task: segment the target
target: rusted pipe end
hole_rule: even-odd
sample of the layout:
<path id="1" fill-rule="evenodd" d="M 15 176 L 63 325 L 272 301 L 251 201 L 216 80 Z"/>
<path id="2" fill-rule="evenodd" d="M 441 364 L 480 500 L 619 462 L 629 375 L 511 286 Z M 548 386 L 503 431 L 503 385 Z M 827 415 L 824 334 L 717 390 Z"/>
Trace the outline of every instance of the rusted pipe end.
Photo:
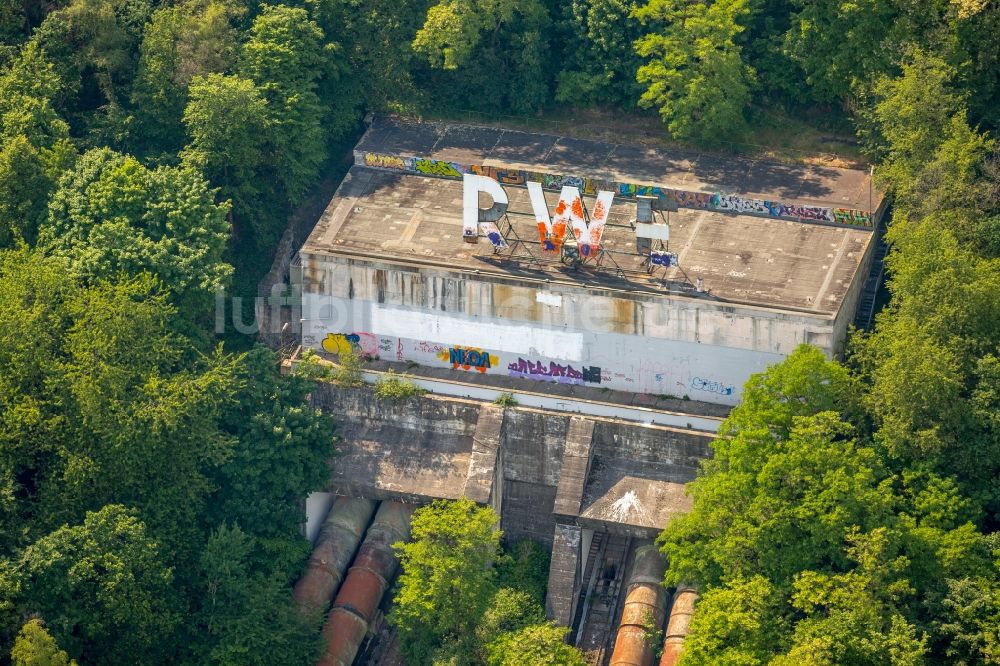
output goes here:
<path id="1" fill-rule="evenodd" d="M 682 642 L 671 642 L 669 638 L 664 646 L 662 656 L 658 666 L 676 666 L 680 658 L 683 648 Z"/>
<path id="2" fill-rule="evenodd" d="M 341 497 L 336 500 L 324 522 L 316 547 L 310 557 L 307 571 L 294 587 L 293 596 L 305 613 L 326 608 L 344 578 L 345 572 L 375 511 L 376 502 L 370 500 Z"/>
<path id="3" fill-rule="evenodd" d="M 334 602 L 334 609 L 347 609 L 356 613 L 367 622 L 371 621 L 388 586 L 387 581 L 377 574 L 364 569 L 352 568 L 347 578 L 341 588 Z"/>
<path id="4" fill-rule="evenodd" d="M 355 657 L 367 631 L 368 623 L 356 614 L 343 608 L 333 608 L 323 628 L 322 634 L 327 646 L 327 650 L 317 663 L 317 666 L 352 666 Z"/>
<path id="5" fill-rule="evenodd" d="M 698 596 L 696 589 L 688 585 L 680 585 L 674 595 L 667 627 L 663 653 L 659 666 L 675 666 L 680 658 L 683 648 L 683 642 L 689 632 L 695 606 Z"/>
<path id="6" fill-rule="evenodd" d="M 665 618 L 666 594 L 662 584 L 666 564 L 655 545 L 648 545 L 637 548 L 633 561 L 632 573 L 615 643 L 609 666 L 653 666 L 655 658 L 654 649 L 648 642 L 648 630 L 658 631 L 662 626 Z"/>
<path id="7" fill-rule="evenodd" d="M 608 666 L 653 666 L 654 655 L 647 642 L 644 628 L 640 626 L 628 625 L 619 628 L 614 650 Z"/>
<path id="8" fill-rule="evenodd" d="M 623 610 L 620 626 L 625 625 L 645 626 L 651 623 L 658 629 L 662 626 L 665 618 L 666 596 L 665 590 L 660 586 L 644 583 L 630 587 Z"/>

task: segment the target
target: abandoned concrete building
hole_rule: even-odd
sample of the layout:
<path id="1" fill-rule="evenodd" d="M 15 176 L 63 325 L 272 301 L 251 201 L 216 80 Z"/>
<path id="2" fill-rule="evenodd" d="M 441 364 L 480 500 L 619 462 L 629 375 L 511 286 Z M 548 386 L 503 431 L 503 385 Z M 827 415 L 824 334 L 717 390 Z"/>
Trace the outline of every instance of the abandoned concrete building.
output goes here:
<path id="1" fill-rule="evenodd" d="M 331 650 L 323 663 L 379 663 L 368 636 L 394 571 L 384 560 L 377 576 L 359 559 L 385 560 L 383 509 L 405 523 L 411 508 L 437 498 L 468 497 L 497 509 L 505 540 L 531 538 L 552 549 L 546 610 L 551 618 L 571 628 L 568 640 L 599 655 L 603 663 L 650 663 L 629 619 L 643 603 L 668 631 L 666 654 L 675 655 L 692 609 L 693 590 L 657 591 L 650 581 L 663 569 L 648 546 L 668 521 L 691 506 L 684 489 L 710 451 L 711 439 L 749 376 L 784 358 L 802 342 L 817 346 L 829 356 L 840 354 L 870 273 L 884 201 L 866 171 L 720 157 L 483 127 L 386 118 L 376 118 L 355 149 L 354 164 L 302 247 L 287 264 L 288 278 L 302 296 L 292 322 L 300 344 L 332 359 L 346 349 L 362 354 L 369 377 L 394 368 L 432 391 L 402 403 L 380 402 L 370 389 L 324 386 L 313 399 L 338 418 L 338 453 L 327 488 L 309 499 L 307 534 L 318 545 L 310 576 L 295 593 L 303 605 L 332 606 L 328 628 Z M 362 570 L 374 576 L 365 612 L 347 600 Z M 517 405 L 494 405 L 493 396 L 511 392 Z"/>

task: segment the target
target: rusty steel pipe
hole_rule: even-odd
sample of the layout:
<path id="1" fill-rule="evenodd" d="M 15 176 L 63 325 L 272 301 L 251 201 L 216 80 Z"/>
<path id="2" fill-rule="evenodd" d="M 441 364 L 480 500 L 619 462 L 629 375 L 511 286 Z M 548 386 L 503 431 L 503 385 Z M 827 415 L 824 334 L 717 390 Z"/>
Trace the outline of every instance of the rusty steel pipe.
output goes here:
<path id="1" fill-rule="evenodd" d="M 332 506 L 324 522 L 315 547 L 309 559 L 307 571 L 296 583 L 293 594 L 303 612 L 325 611 L 340 586 L 348 566 L 375 511 L 377 502 L 371 500 L 339 497 Z"/>
<path id="2" fill-rule="evenodd" d="M 647 627 L 656 630 L 663 626 L 666 607 L 666 594 L 662 583 L 666 565 L 655 545 L 647 545 L 636 550 L 631 577 L 614 648 L 609 666 L 652 666 L 655 658 L 655 647 L 650 645 L 647 639 Z"/>
<path id="3" fill-rule="evenodd" d="M 396 502 L 383 502 L 366 534 L 358 553 L 335 599 L 323 631 L 327 647 L 325 655 L 318 661 L 317 666 L 351 666 L 380 603 L 398 569 L 399 562 L 392 549 L 392 544 L 409 538 L 411 516 L 416 507 Z"/>
<path id="4" fill-rule="evenodd" d="M 698 596 L 696 589 L 688 585 L 680 585 L 674 594 L 664 644 L 662 657 L 659 666 L 674 666 L 678 663 L 683 647 L 683 642 L 689 630 Z"/>

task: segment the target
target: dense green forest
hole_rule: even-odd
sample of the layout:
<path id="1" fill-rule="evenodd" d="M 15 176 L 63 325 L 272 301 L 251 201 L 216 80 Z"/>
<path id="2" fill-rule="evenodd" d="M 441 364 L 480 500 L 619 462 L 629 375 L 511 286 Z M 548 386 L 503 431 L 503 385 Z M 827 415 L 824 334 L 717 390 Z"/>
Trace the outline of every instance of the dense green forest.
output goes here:
<path id="1" fill-rule="evenodd" d="M 664 139 L 713 150 L 738 150 L 768 131 L 806 123 L 823 132 L 854 135 L 895 204 L 888 234 L 891 301 L 871 334 L 855 334 L 843 365 L 807 349 L 750 382 L 694 488 L 695 511 L 664 531 L 668 583 L 695 582 L 703 593 L 683 664 L 1000 664 L 1000 173 L 994 136 L 1000 124 L 1000 5 L 993 0 L 327 0 L 269 4 L 246 0 L 0 0 L 0 652 L 17 664 L 313 664 L 318 652 L 320 620 L 297 613 L 288 590 L 307 558 L 301 498 L 324 482 L 335 428 L 330 418 L 307 407 L 310 377 L 278 375 L 275 356 L 241 335 L 213 333 L 216 293 L 252 295 L 289 217 L 336 166 L 371 110 L 460 118 L 471 112 L 541 123 L 592 108 L 620 118 L 659 118 Z M 400 594 L 429 611 L 394 616 L 416 663 L 450 663 L 543 646 L 558 654 L 560 630 L 540 621 L 537 596 L 487 576 L 463 610 L 412 596 L 407 580 L 421 569 L 406 566 Z M 475 635 L 492 614 L 519 614 L 526 633 Z"/>

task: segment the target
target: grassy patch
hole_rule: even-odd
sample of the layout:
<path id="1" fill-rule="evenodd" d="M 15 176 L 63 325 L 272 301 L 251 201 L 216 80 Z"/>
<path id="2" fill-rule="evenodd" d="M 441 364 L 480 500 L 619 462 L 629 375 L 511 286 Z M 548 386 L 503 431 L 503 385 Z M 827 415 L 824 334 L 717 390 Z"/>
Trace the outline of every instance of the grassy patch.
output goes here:
<path id="1" fill-rule="evenodd" d="M 503 392 L 493 400 L 493 403 L 505 407 L 512 407 L 517 405 L 518 401 L 512 392 Z"/>
<path id="2" fill-rule="evenodd" d="M 379 399 L 391 402 L 401 402 L 426 393 L 426 390 L 420 387 L 408 379 L 397 375 L 390 369 L 381 377 L 376 381 L 374 390 L 376 395 Z"/>

